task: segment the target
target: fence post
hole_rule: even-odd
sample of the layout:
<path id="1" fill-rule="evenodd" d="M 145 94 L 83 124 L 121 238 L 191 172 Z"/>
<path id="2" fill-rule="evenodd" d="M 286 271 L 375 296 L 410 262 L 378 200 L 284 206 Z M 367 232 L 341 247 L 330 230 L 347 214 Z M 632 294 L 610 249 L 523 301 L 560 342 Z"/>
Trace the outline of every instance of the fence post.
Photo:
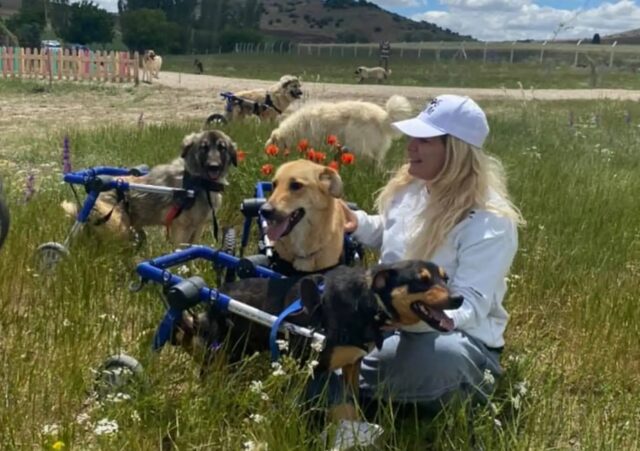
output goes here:
<path id="1" fill-rule="evenodd" d="M 580 39 L 577 43 L 576 46 L 577 46 L 575 54 L 574 63 L 574 67 L 577 67 L 578 63 L 579 51 L 579 47 L 583 40 L 584 39 Z"/>
<path id="2" fill-rule="evenodd" d="M 357 56 L 357 44 L 354 44 L 354 57 Z"/>
<path id="3" fill-rule="evenodd" d="M 344 47 L 342 44 L 340 48 L 341 50 L 341 57 L 344 57 Z"/>
<path id="4" fill-rule="evenodd" d="M 539 62 L 541 65 L 543 62 L 544 52 L 547 42 L 546 40 L 542 43 L 541 48 Z"/>
<path id="5" fill-rule="evenodd" d="M 617 40 L 616 42 L 615 40 L 611 47 L 609 64 L 609 68 L 611 68 L 613 64 L 614 56 L 614 49 L 617 44 Z"/>
<path id="6" fill-rule="evenodd" d="M 436 61 L 440 62 L 440 56 L 441 46 L 443 43 L 443 41 L 440 41 L 440 42 L 437 46 L 435 50 L 435 57 Z"/>
<path id="7" fill-rule="evenodd" d="M 483 64 L 486 64 L 487 52 L 487 47 L 488 43 L 489 42 L 485 41 L 483 51 Z"/>
<path id="8" fill-rule="evenodd" d="M 400 50 L 400 58 L 404 57 L 403 56 L 404 51 L 404 47 L 401 47 Z"/>
<path id="9" fill-rule="evenodd" d="M 369 46 L 369 55 L 367 56 L 371 57 L 372 56 L 373 46 Z"/>
<path id="10" fill-rule="evenodd" d="M 421 40 L 420 46 L 418 48 L 417 58 L 419 59 L 421 58 L 422 42 Z"/>
<path id="11" fill-rule="evenodd" d="M 333 51 L 333 44 L 330 44 L 329 49 L 329 55 L 331 58 Z"/>
<path id="12" fill-rule="evenodd" d="M 513 41 L 511 45 L 510 58 L 510 62 L 512 65 L 514 58 L 514 50 L 516 42 L 517 41 Z"/>

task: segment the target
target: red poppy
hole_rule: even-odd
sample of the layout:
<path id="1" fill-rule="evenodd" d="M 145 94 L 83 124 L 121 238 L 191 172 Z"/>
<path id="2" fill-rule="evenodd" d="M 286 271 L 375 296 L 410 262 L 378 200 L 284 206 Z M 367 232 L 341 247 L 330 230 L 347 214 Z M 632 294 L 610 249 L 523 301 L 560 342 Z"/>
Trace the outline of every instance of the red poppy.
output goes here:
<path id="1" fill-rule="evenodd" d="M 237 153 L 237 161 L 240 162 L 244 161 L 246 158 L 246 152 L 242 150 L 238 150 Z"/>
<path id="2" fill-rule="evenodd" d="M 272 164 L 264 164 L 261 168 L 261 173 L 264 175 L 268 175 L 272 174 L 274 168 Z"/>
<path id="3" fill-rule="evenodd" d="M 265 149 L 265 151 L 268 155 L 272 156 L 276 156 L 279 152 L 279 149 L 277 145 L 273 144 L 269 144 Z"/>
<path id="4" fill-rule="evenodd" d="M 306 152 L 306 157 L 310 160 L 315 160 L 316 156 L 316 151 L 312 148 Z"/>
<path id="5" fill-rule="evenodd" d="M 308 149 L 309 145 L 309 141 L 306 139 L 301 139 L 299 142 L 297 147 L 299 152 L 304 152 Z"/>
<path id="6" fill-rule="evenodd" d="M 341 155 L 341 160 L 343 164 L 347 165 L 352 164 L 355 162 L 355 155 L 349 152 L 346 152 Z"/>
<path id="7" fill-rule="evenodd" d="M 339 164 L 337 161 L 333 160 L 327 165 L 327 166 L 332 169 L 336 171 L 337 173 L 339 170 Z"/>
<path id="8" fill-rule="evenodd" d="M 338 139 L 336 135 L 329 135 L 327 138 L 327 144 L 331 145 L 332 146 L 336 145 L 338 143 Z"/>
<path id="9" fill-rule="evenodd" d="M 316 151 L 315 154 L 314 161 L 318 162 L 316 163 L 321 163 L 325 161 L 326 159 L 326 154 L 322 152 L 318 151 Z"/>

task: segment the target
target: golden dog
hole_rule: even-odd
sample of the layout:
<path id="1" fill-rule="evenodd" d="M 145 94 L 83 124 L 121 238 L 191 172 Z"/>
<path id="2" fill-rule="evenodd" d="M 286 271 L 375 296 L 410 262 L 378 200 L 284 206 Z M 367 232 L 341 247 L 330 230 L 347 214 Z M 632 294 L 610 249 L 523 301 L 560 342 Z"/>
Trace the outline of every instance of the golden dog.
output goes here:
<path id="1" fill-rule="evenodd" d="M 261 213 L 269 225 L 266 232 L 269 239 L 274 242 L 274 249 L 280 258 L 291 263 L 296 270 L 303 272 L 316 272 L 339 264 L 343 248 L 345 216 L 339 199 L 343 193 L 343 183 L 337 172 L 327 167 L 305 160 L 298 160 L 283 164 L 276 172 L 273 181 L 273 190 L 268 200 L 261 208 Z"/>
<path id="2" fill-rule="evenodd" d="M 297 77 L 289 75 L 283 75 L 279 81 L 267 89 L 257 89 L 234 92 L 234 96 L 239 100 L 233 101 L 231 110 L 227 116 L 228 121 L 253 115 L 255 112 L 262 120 L 274 120 L 287 109 L 292 102 L 302 97 L 301 82 Z M 257 111 L 254 108 L 255 102 L 261 106 Z M 243 105 L 242 99 L 247 101 Z"/>

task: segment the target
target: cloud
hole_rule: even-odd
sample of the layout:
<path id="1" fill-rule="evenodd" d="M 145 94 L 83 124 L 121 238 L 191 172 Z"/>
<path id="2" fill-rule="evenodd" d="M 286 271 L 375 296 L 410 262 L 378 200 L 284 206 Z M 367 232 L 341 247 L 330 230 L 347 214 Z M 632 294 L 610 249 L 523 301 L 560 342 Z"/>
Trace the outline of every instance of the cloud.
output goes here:
<path id="1" fill-rule="evenodd" d="M 117 4 L 117 0 L 94 0 L 94 3 L 110 12 L 118 12 Z M 72 3 L 76 1 L 72 0 Z"/>
<path id="2" fill-rule="evenodd" d="M 584 10 L 576 9 L 561 9 L 540 5 L 528 0 L 442 0 L 440 2 L 449 6 L 449 11 L 431 11 L 414 15 L 413 20 L 425 20 L 460 33 L 470 35 L 478 39 L 487 40 L 546 39 L 550 38 L 559 31 L 557 38 L 583 38 L 590 37 L 595 33 L 605 35 L 637 28 L 640 21 L 640 6 L 631 0 L 621 0 L 615 3 L 603 3 L 596 7 Z"/>

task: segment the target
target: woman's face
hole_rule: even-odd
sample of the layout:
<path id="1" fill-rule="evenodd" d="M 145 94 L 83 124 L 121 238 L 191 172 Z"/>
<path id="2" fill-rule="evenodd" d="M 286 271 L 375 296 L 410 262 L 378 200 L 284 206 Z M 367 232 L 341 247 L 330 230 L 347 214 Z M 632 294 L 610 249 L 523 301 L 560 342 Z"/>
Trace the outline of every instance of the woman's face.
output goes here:
<path id="1" fill-rule="evenodd" d="M 417 178 L 427 181 L 433 180 L 443 169 L 446 159 L 446 146 L 444 137 L 434 137 L 432 138 L 411 138 L 408 146 L 409 174 Z"/>

